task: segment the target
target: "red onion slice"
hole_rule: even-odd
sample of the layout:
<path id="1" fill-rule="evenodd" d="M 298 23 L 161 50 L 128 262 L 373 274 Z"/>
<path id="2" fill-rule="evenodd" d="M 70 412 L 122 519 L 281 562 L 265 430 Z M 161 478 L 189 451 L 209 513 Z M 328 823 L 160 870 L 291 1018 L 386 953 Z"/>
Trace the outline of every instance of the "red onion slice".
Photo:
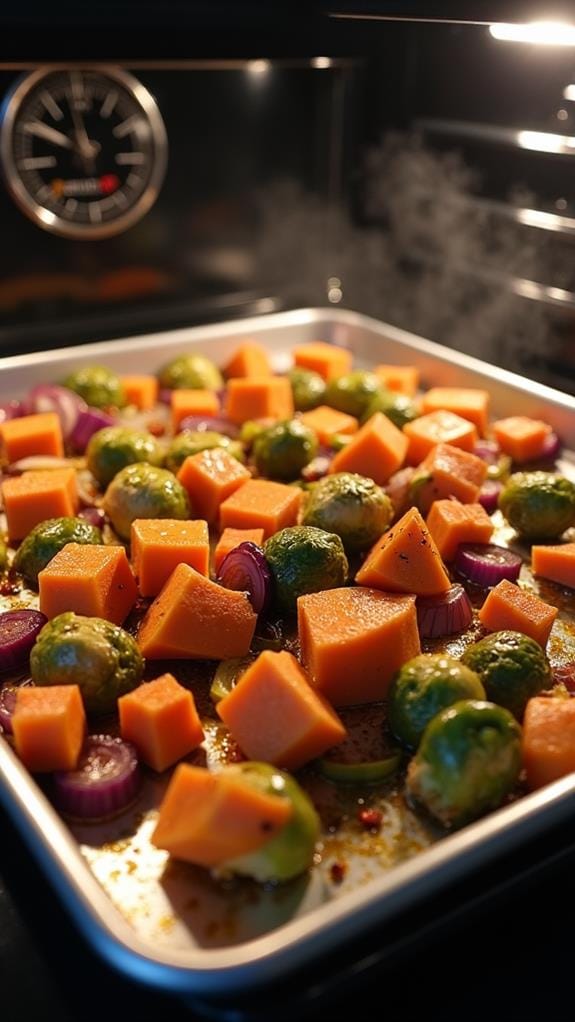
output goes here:
<path id="1" fill-rule="evenodd" d="M 80 453 L 84 452 L 90 439 L 94 433 L 108 426 L 114 425 L 116 420 L 110 415 L 97 408 L 87 407 L 79 413 L 76 423 L 69 437 L 70 442 L 74 449 Z"/>
<path id="2" fill-rule="evenodd" d="M 85 520 L 91 525 L 101 529 L 105 523 L 106 515 L 103 509 L 97 507 L 92 506 L 83 508 L 79 511 L 77 516 Z"/>
<path id="3" fill-rule="evenodd" d="M 421 638 L 436 638 L 458 633 L 466 629 L 471 623 L 473 616 L 472 606 L 462 585 L 454 584 L 446 593 L 425 597 L 417 597 L 416 606 L 418 627 Z"/>
<path id="4" fill-rule="evenodd" d="M 34 685 L 30 678 L 18 685 L 5 685 L 0 691 L 0 725 L 6 734 L 13 734 L 12 718 L 16 702 L 17 691 L 21 687 L 26 687 Z"/>
<path id="5" fill-rule="evenodd" d="M 459 575 L 484 588 L 492 588 L 504 579 L 514 582 L 518 579 L 521 567 L 521 557 L 506 548 L 493 544 L 461 544 L 458 548 L 455 559 L 455 568 Z"/>
<path id="6" fill-rule="evenodd" d="M 36 610 L 25 609 L 21 610 L 10 611 L 0 614 L 0 671 L 6 671 L 21 667 L 26 664 L 31 650 L 38 634 L 47 622 L 46 615 Z"/>
<path id="7" fill-rule="evenodd" d="M 110 735 L 93 735 L 86 738 L 77 768 L 71 771 L 60 771 L 53 774 L 54 790 L 54 800 L 58 808 L 67 815 L 77 818 L 94 820 L 111 816 L 123 810 L 135 797 L 140 787 L 141 777 L 136 750 L 132 744 Z"/>
<path id="8" fill-rule="evenodd" d="M 255 613 L 262 614 L 267 610 L 271 601 L 272 587 L 272 574 L 262 550 L 257 544 L 248 541 L 241 543 L 227 554 L 221 563 L 219 575 L 217 581 L 225 588 L 237 591 L 243 591 L 247 592 Z"/>
<path id="9" fill-rule="evenodd" d="M 40 384 L 33 388 L 27 396 L 24 402 L 27 414 L 54 412 L 58 415 L 62 428 L 62 432 L 65 439 L 69 438 L 76 424 L 79 414 L 87 407 L 85 402 L 80 396 L 70 389 L 58 385 Z"/>
<path id="10" fill-rule="evenodd" d="M 21 416 L 25 414 L 23 402 L 16 400 L 12 400 L 0 404 L 0 424 L 4 422 Z"/>
<path id="11" fill-rule="evenodd" d="M 557 666 L 552 668 L 553 682 L 555 684 L 563 684 L 567 690 L 571 695 L 575 695 L 575 661 Z"/>
<path id="12" fill-rule="evenodd" d="M 179 431 L 187 430 L 200 432 L 207 431 L 213 431 L 227 436 L 231 439 L 236 439 L 239 435 L 239 430 L 237 426 L 229 420 L 222 416 L 214 416 L 210 417 L 202 416 L 188 416 L 180 422 Z"/>
<path id="13" fill-rule="evenodd" d="M 562 448 L 562 444 L 558 436 L 555 432 L 551 432 L 545 436 L 543 443 L 540 458 L 543 460 L 549 460 L 553 461 L 560 455 Z"/>
<path id="14" fill-rule="evenodd" d="M 495 441 L 482 439 L 476 443 L 473 454 L 485 461 L 490 465 L 496 465 L 501 453 L 500 445 Z"/>
<path id="15" fill-rule="evenodd" d="M 331 452 L 331 455 L 319 455 L 312 459 L 301 471 L 301 477 L 307 482 L 314 482 L 327 475 L 330 467 L 334 452 Z"/>
<path id="16" fill-rule="evenodd" d="M 502 483 L 497 480 L 488 480 L 483 483 L 479 494 L 478 501 L 489 515 L 493 514 L 498 509 L 498 499 L 503 487 Z"/>

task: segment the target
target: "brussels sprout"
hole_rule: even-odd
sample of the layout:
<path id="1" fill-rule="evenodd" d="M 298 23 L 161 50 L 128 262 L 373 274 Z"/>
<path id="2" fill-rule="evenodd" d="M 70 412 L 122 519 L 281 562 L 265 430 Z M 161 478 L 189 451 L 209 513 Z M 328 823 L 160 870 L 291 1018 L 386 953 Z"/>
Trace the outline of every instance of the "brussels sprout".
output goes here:
<path id="1" fill-rule="evenodd" d="M 198 389 L 219 390 L 225 385 L 220 371 L 212 361 L 200 354 L 178 356 L 162 367 L 159 373 L 160 386 L 172 389 Z"/>
<path id="2" fill-rule="evenodd" d="M 543 471 L 518 472 L 511 476 L 500 495 L 498 505 L 510 525 L 525 539 L 554 539 L 575 524 L 575 483 L 557 474 Z"/>
<path id="3" fill-rule="evenodd" d="M 241 775 L 242 779 L 267 794 L 275 794 L 289 799 L 292 806 L 292 816 L 284 827 L 264 845 L 256 851 L 228 861 L 223 868 L 232 872 L 251 877 L 260 883 L 275 882 L 285 882 L 302 873 L 312 865 L 316 842 L 320 833 L 319 817 L 308 796 L 290 775 L 267 763 L 253 762 L 243 762 L 223 768 L 228 771 Z"/>
<path id="4" fill-rule="evenodd" d="M 79 616 L 72 612 L 66 612 L 52 619 L 42 629 L 31 652 L 30 665 L 32 680 L 39 686 L 75 684 L 79 686 L 87 712 L 97 714 L 113 712 L 118 698 L 138 686 L 142 678 L 144 662 L 135 640 L 120 627 L 100 618 Z"/>
<path id="5" fill-rule="evenodd" d="M 60 517 L 43 521 L 34 527 L 21 544 L 16 553 L 13 564 L 14 568 L 21 573 L 29 584 L 37 588 L 38 584 L 38 575 L 64 546 L 69 543 L 98 545 L 102 543 L 102 535 L 100 530 L 83 519 L 75 517 Z"/>
<path id="6" fill-rule="evenodd" d="M 8 565 L 8 551 L 7 546 L 3 538 L 0 535 L 0 573 L 4 572 Z"/>
<path id="7" fill-rule="evenodd" d="M 132 522 L 139 518 L 148 518 L 159 519 L 166 518 L 183 520 L 190 517 L 190 508 L 187 492 L 174 474 L 164 469 L 153 466 L 145 462 L 141 462 L 127 466 L 118 473 L 109 485 L 104 496 L 103 505 L 118 535 L 129 540 Z"/>
<path id="8" fill-rule="evenodd" d="M 275 601 L 279 609 L 286 612 L 296 612 L 298 596 L 343 586 L 347 581 L 348 563 L 340 537 L 318 528 L 306 526 L 296 526 L 283 529 L 268 539 L 264 546 L 264 553 L 274 578 Z"/>
<path id="9" fill-rule="evenodd" d="M 366 421 L 377 412 L 384 413 L 400 430 L 405 425 L 418 417 L 420 413 L 416 404 L 406 395 L 386 390 L 380 386 L 379 390 L 369 401 L 362 417 L 362 421 Z"/>
<path id="10" fill-rule="evenodd" d="M 303 508 L 302 525 L 314 526 L 340 536 L 346 550 L 351 552 L 367 550 L 386 531 L 393 517 L 393 505 L 386 493 L 370 479 L 354 473 L 337 473 L 319 480 L 309 491 Z"/>
<path id="11" fill-rule="evenodd" d="M 507 630 L 493 633 L 466 648 L 461 658 L 462 663 L 477 673 L 485 689 L 488 699 L 507 708 L 517 719 L 521 720 L 528 700 L 544 689 L 550 688 L 552 684 L 552 672 L 544 650 L 535 640 L 519 632 Z"/>
<path id="12" fill-rule="evenodd" d="M 253 451 L 256 467 L 260 474 L 272 479 L 290 481 L 298 477 L 302 469 L 315 457 L 318 447 L 317 437 L 313 431 L 298 419 L 294 419 L 277 423 L 259 432 L 253 442 Z"/>
<path id="13" fill-rule="evenodd" d="M 98 431 L 91 437 L 86 450 L 86 455 L 88 468 L 101 486 L 106 487 L 120 470 L 130 464 L 144 461 L 153 465 L 160 465 L 163 460 L 163 448 L 152 434 L 119 426 L 109 426 Z"/>
<path id="14" fill-rule="evenodd" d="M 407 788 L 409 794 L 445 826 L 458 827 L 499 806 L 517 782 L 521 767 L 521 728 L 508 710 L 489 702 L 474 700 L 462 700 L 443 710 L 430 721 L 424 732 L 417 752 L 408 767 Z"/>
<path id="15" fill-rule="evenodd" d="M 458 660 L 440 653 L 419 655 L 406 662 L 395 674 L 389 692 L 388 714 L 390 727 L 397 738 L 407 746 L 417 748 L 424 730 L 431 719 L 443 709 L 463 699 L 485 700 L 485 690 L 477 674 Z"/>
<path id="16" fill-rule="evenodd" d="M 120 378 L 108 368 L 96 365 L 84 367 L 73 372 L 64 379 L 63 385 L 80 395 L 90 406 L 100 408 L 113 407 L 123 407 L 126 403 L 124 391 Z"/>
<path id="17" fill-rule="evenodd" d="M 165 461 L 166 467 L 171 471 L 175 473 L 179 470 L 187 457 L 207 449 L 220 448 L 225 448 L 229 454 L 241 462 L 245 462 L 245 455 L 241 443 L 215 431 L 199 431 L 185 430 L 174 438 L 168 450 Z"/>
<path id="18" fill-rule="evenodd" d="M 304 368 L 296 367 L 287 374 L 291 384 L 295 410 L 300 411 L 307 411 L 316 408 L 323 402 L 326 389 L 326 383 L 318 373 Z"/>
<path id="19" fill-rule="evenodd" d="M 325 404 L 340 411 L 359 418 L 363 416 L 369 403 L 381 389 L 381 383 L 377 376 L 372 372 L 360 370 L 355 370 L 330 381 L 327 386 L 325 394 Z"/>

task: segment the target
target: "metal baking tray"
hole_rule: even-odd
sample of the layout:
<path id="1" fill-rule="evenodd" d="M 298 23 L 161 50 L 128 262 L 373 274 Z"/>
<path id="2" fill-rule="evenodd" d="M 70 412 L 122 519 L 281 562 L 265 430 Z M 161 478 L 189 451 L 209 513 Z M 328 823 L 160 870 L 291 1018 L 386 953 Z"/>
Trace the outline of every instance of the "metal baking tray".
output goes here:
<path id="1" fill-rule="evenodd" d="M 397 806 L 390 800 L 382 834 L 371 843 L 359 837 L 347 855 L 350 867 L 343 883 L 334 885 L 330 867 L 336 853 L 326 832 L 322 854 L 310 874 L 281 888 L 260 890 L 248 881 L 216 886 L 204 871 L 168 861 L 165 853 L 151 847 L 148 838 L 165 779 L 148 777 L 137 808 L 106 824 L 83 826 L 67 825 L 52 807 L 43 790 L 24 769 L 6 741 L 0 737 L 0 800 L 19 828 L 30 849 L 90 942 L 112 965 L 139 981 L 205 999 L 239 995 L 281 978 L 378 927 L 382 932 L 403 914 L 530 841 L 572 817 L 575 810 L 575 774 L 528 795 L 452 835 L 431 842 L 422 824 L 397 818 Z M 523 414 L 547 420 L 566 443 L 562 469 L 571 476 L 575 469 L 575 401 L 569 396 L 349 310 L 305 309 L 223 324 L 171 331 L 0 360 L 0 401 L 20 395 L 37 382 L 56 381 L 74 367 L 101 362 L 122 372 L 155 371 L 162 362 L 194 347 L 222 363 L 242 339 L 257 338 L 269 348 L 279 370 L 288 366 L 290 349 L 296 344 L 320 338 L 351 349 L 358 365 L 408 362 L 419 366 L 425 388 L 438 384 L 488 387 L 494 415 Z M 575 616 L 574 598 L 562 609 L 566 629 Z"/>

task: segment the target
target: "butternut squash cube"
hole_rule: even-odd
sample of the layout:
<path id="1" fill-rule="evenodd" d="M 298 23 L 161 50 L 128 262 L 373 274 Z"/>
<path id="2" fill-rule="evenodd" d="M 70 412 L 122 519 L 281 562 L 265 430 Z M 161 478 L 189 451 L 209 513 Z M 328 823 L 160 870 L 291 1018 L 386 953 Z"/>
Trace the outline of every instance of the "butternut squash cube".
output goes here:
<path id="1" fill-rule="evenodd" d="M 224 368 L 224 374 L 227 379 L 236 378 L 263 377 L 272 375 L 272 370 L 266 348 L 253 341 L 246 341 L 238 348 Z"/>
<path id="2" fill-rule="evenodd" d="M 46 412 L 21 417 L 6 421 L 0 425 L 0 440 L 2 456 L 7 462 L 11 463 L 26 457 L 36 455 L 50 455 L 62 457 L 64 453 L 64 445 L 60 420 L 57 414 L 53 412 Z"/>
<path id="3" fill-rule="evenodd" d="M 536 459 L 541 456 L 547 436 L 551 433 L 551 426 L 547 423 L 524 416 L 512 416 L 493 422 L 493 433 L 503 452 L 509 455 L 515 462 L 520 463 Z"/>
<path id="4" fill-rule="evenodd" d="M 247 481 L 220 505 L 220 526 L 222 530 L 228 527 L 241 529 L 250 528 L 263 528 L 265 539 L 282 529 L 296 524 L 303 493 L 298 488 L 266 480 L 256 479 Z"/>
<path id="5" fill-rule="evenodd" d="M 481 504 L 461 504 L 458 500 L 446 499 L 434 501 L 427 517 L 426 523 L 440 556 L 446 561 L 451 561 L 455 556 L 460 543 L 488 543 L 492 535 L 494 527 L 489 516 Z"/>
<path id="6" fill-rule="evenodd" d="M 440 443 L 447 444 L 469 452 L 473 452 L 478 440 L 478 435 L 475 426 L 464 418 L 449 411 L 438 410 L 422 416 L 406 424 L 403 431 L 409 442 L 407 453 L 407 462 L 412 465 L 417 465 Z"/>
<path id="7" fill-rule="evenodd" d="M 531 562 L 533 573 L 562 585 L 575 589 L 575 542 L 552 545 L 533 545 L 531 549 Z"/>
<path id="8" fill-rule="evenodd" d="M 171 673 L 166 673 L 155 680 L 145 683 L 118 699 L 118 708 L 122 738 L 133 743 L 141 760 L 160 773 L 198 747 L 203 740 L 204 735 L 192 692 L 180 685 Z"/>
<path id="9" fill-rule="evenodd" d="M 389 418 L 378 411 L 363 425 L 346 446 L 336 453 L 329 468 L 330 473 L 348 472 L 355 473 L 371 478 L 379 485 L 385 484 L 391 475 L 400 468 L 404 461 L 409 443 L 403 432 L 394 425 Z"/>
<path id="10" fill-rule="evenodd" d="M 124 392 L 126 403 L 135 405 L 139 410 L 146 411 L 153 409 L 155 407 L 158 397 L 158 381 L 156 377 L 152 375 L 129 375 L 120 377 Z"/>
<path id="11" fill-rule="evenodd" d="M 432 387 L 422 397 L 421 405 L 423 412 L 448 411 L 474 424 L 480 435 L 485 436 L 488 427 L 489 413 L 489 401 L 490 397 L 487 391 L 477 388 L 445 387 Z"/>
<path id="12" fill-rule="evenodd" d="M 420 373 L 418 368 L 411 365 L 403 366 L 383 364 L 376 365 L 373 371 L 377 375 L 384 387 L 395 392 L 401 393 L 407 396 L 412 397 L 416 394 L 419 384 Z"/>
<path id="13" fill-rule="evenodd" d="M 485 461 L 473 454 L 448 444 L 439 444 L 432 449 L 417 469 L 417 476 L 421 476 L 423 480 L 417 488 L 417 503 L 423 514 L 427 514 L 433 502 L 445 498 L 454 497 L 463 504 L 476 503 L 483 483 L 487 475 L 487 465 Z"/>
<path id="14" fill-rule="evenodd" d="M 552 698 L 539 696 L 531 698 L 527 704 L 524 716 L 522 732 L 522 759 L 526 774 L 527 783 L 530 789 L 537 789 L 575 771 L 575 700 L 567 698 Z"/>
<path id="15" fill-rule="evenodd" d="M 209 535 L 207 522 L 202 520 L 185 521 L 164 519 L 137 519 L 131 525 L 131 555 L 139 591 L 142 596 L 156 596 L 179 563 L 187 564 L 206 577 L 209 572 Z"/>
<path id="16" fill-rule="evenodd" d="M 558 608 L 551 606 L 534 594 L 528 592 L 510 581 L 504 579 L 491 590 L 478 614 L 481 624 L 490 631 L 511 630 L 517 631 L 529 636 L 539 643 L 542 647 L 546 646 L 555 619 L 558 613 Z"/>
<path id="17" fill-rule="evenodd" d="M 223 448 L 216 447 L 199 452 L 186 458 L 176 476 L 189 494 L 192 505 L 200 517 L 210 523 L 217 522 L 221 503 L 251 478 L 249 470 Z"/>
<path id="18" fill-rule="evenodd" d="M 320 443 L 328 445 L 335 434 L 351 435 L 358 431 L 358 423 L 357 418 L 322 404 L 316 408 L 304 413 L 300 417 L 303 422 L 316 433 Z"/>
<path id="19" fill-rule="evenodd" d="M 75 516 L 79 503 L 75 470 L 71 468 L 25 472 L 19 477 L 6 479 L 2 484 L 2 495 L 7 521 L 8 532 L 10 540 L 20 540 L 26 537 L 33 527 L 46 519 L 66 516 L 71 517 Z"/>
<path id="20" fill-rule="evenodd" d="M 273 376 L 254 376 L 245 378 L 234 378 L 229 380 L 226 393 L 225 413 L 231 421 L 239 425 L 251 419 L 267 418 L 280 419 L 289 419 L 293 417 L 294 407 L 291 384 L 287 377 Z"/>
<path id="21" fill-rule="evenodd" d="M 419 511 L 413 506 L 404 514 L 402 518 L 377 541 L 354 579 L 360 585 L 371 586 L 389 592 L 412 593 L 418 595 L 434 595 L 449 590 L 451 583 L 437 547 Z"/>
<path id="22" fill-rule="evenodd" d="M 264 540 L 264 528 L 247 529 L 225 528 L 215 548 L 214 555 L 214 573 L 218 574 L 222 562 L 229 552 L 244 542 L 252 542 L 261 547 Z"/>
<path id="23" fill-rule="evenodd" d="M 88 545 L 69 543 L 61 549 L 38 575 L 40 608 L 50 619 L 66 611 L 73 611 L 79 615 L 100 617 L 119 625 L 124 621 L 137 599 L 138 590 L 123 546 Z"/>
<path id="24" fill-rule="evenodd" d="M 16 752 L 27 768 L 33 772 L 49 772 L 59 770 L 73 770 L 77 765 L 84 739 L 86 728 L 85 713 L 79 686 L 74 685 L 22 687 L 17 689 L 16 701 L 12 722 Z"/>
<path id="25" fill-rule="evenodd" d="M 217 395 L 213 390 L 199 389 L 182 389 L 174 389 L 171 394 L 171 417 L 173 432 L 177 433 L 183 420 L 189 416 L 201 416 L 208 417 L 217 416 L 220 410 L 220 403 Z"/>
<path id="26" fill-rule="evenodd" d="M 385 698 L 393 675 L 406 661 L 421 652 L 414 596 L 390 594 L 369 588 L 345 587 L 302 596 L 298 600 L 298 630 L 303 663 L 315 688 L 335 706 L 340 706 L 377 701 Z"/>
<path id="27" fill-rule="evenodd" d="M 350 371 L 352 366 L 352 353 L 345 349 L 322 341 L 315 341 L 293 348 L 294 365 L 302 367 L 316 372 L 327 381 L 336 378 Z"/>

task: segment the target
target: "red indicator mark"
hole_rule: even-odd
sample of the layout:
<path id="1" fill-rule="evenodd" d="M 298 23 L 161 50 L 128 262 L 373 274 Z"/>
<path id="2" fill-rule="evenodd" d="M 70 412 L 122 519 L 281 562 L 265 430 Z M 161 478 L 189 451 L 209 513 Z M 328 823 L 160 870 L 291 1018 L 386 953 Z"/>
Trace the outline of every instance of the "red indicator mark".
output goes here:
<path id="1" fill-rule="evenodd" d="M 108 195 L 116 191 L 120 184 L 120 180 L 116 174 L 106 174 L 101 176 L 99 181 L 101 194 Z"/>

